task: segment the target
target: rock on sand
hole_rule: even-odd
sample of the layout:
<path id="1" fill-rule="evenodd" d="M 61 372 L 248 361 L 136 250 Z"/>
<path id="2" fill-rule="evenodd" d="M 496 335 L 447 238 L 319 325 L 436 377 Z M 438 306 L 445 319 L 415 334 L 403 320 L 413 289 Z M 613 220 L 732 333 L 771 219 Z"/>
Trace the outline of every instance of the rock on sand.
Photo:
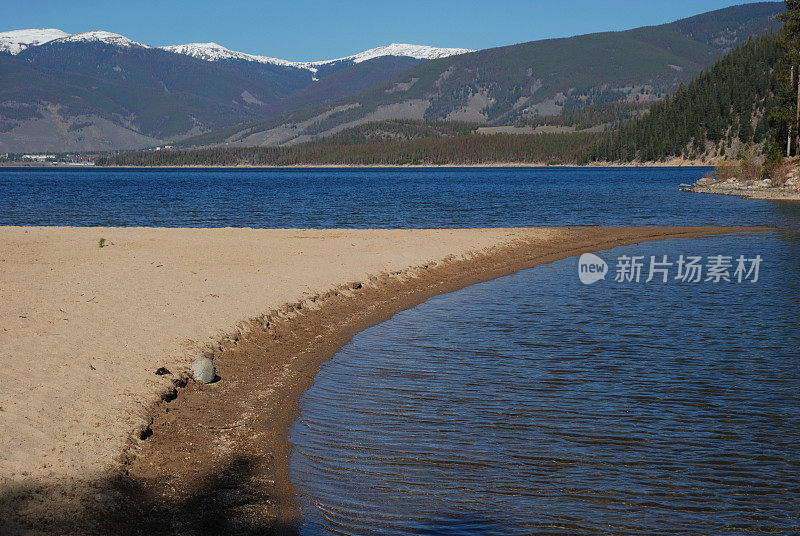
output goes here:
<path id="1" fill-rule="evenodd" d="M 199 357 L 190 366 L 196 380 L 205 383 L 209 383 L 213 381 L 216 376 L 216 368 L 214 362 L 210 359 L 206 357 Z"/>

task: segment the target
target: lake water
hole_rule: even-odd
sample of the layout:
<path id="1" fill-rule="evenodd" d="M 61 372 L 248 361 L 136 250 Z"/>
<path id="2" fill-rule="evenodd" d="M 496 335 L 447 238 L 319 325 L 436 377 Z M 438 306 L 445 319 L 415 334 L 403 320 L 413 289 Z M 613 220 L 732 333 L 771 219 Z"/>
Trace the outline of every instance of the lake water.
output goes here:
<path id="1" fill-rule="evenodd" d="M 678 192 L 677 185 L 698 179 L 706 170 L 686 168 L 612 169 L 551 168 L 529 169 L 188 170 L 0 169 L 0 225 L 61 225 L 409 228 L 560 225 L 772 225 L 784 231 L 648 243 L 599 253 L 613 270 L 609 278 L 586 287 L 578 281 L 576 259 L 564 260 L 432 299 L 356 336 L 324 367 L 302 400 L 302 413 L 293 430 L 292 478 L 302 497 L 305 536 L 337 534 L 702 534 L 800 533 L 800 275 L 800 205 Z M 614 265 L 621 255 L 678 259 L 680 255 L 763 257 L 757 283 L 613 282 Z"/>
<path id="2" fill-rule="evenodd" d="M 800 219 L 800 206 L 678 192 L 678 184 L 696 181 L 707 170 L 695 168 L 493 168 L 443 169 L 272 169 L 268 170 L 170 169 L 126 169 L 0 168 L 0 225 L 161 226 L 293 228 L 368 227 L 396 228 L 576 225 L 641 225 L 766 224 L 777 225 Z"/>
<path id="3" fill-rule="evenodd" d="M 769 233 L 654 242 L 599 253 L 612 266 L 621 255 L 677 259 L 682 255 L 763 257 L 758 282 L 682 283 L 676 280 L 616 283 L 612 276 L 587 287 L 578 281 L 576 258 L 564 260 L 434 298 L 358 335 L 325 365 L 305 397 L 293 433 L 292 480 L 303 494 L 304 535 L 359 534 L 525 535 L 530 534 L 799 534 L 800 528 L 800 243 L 797 234 Z"/>

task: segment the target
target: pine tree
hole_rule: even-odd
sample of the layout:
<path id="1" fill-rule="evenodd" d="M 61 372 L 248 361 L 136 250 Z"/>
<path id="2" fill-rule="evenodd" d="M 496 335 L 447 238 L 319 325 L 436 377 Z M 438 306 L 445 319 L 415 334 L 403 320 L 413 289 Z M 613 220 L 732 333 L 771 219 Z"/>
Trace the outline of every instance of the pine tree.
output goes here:
<path id="1" fill-rule="evenodd" d="M 782 54 L 778 67 L 778 84 L 779 89 L 775 105 L 769 116 L 769 121 L 775 133 L 775 139 L 779 144 L 784 152 L 786 151 L 786 139 L 790 134 L 793 140 L 797 137 L 796 112 L 797 89 L 800 78 L 800 0 L 785 0 L 786 11 L 777 16 L 784 23 L 778 37 L 778 44 L 781 50 Z M 791 76 L 792 69 L 794 69 L 794 76 Z M 798 153 L 796 146 L 794 154 Z"/>

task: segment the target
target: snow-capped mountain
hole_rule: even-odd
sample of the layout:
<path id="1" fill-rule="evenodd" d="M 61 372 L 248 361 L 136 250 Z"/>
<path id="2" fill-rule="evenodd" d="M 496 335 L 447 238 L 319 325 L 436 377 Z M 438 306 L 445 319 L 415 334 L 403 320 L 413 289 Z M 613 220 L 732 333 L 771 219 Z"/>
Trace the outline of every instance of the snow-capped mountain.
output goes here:
<path id="1" fill-rule="evenodd" d="M 370 49 L 353 55 L 329 60 L 311 61 L 290 61 L 277 58 L 252 54 L 231 50 L 213 42 L 163 46 L 158 48 L 171 52 L 190 56 L 207 61 L 240 60 L 303 69 L 315 73 L 323 66 L 345 62 L 359 63 L 380 57 L 388 56 L 407 57 L 423 60 L 441 58 L 475 51 L 467 48 L 444 48 L 421 45 L 395 43 Z M 118 34 L 106 31 L 95 30 L 74 34 L 70 34 L 57 29 L 27 29 L 0 33 L 0 52 L 9 52 L 15 55 L 32 46 L 37 46 L 53 41 L 68 43 L 73 42 L 101 42 L 121 47 L 149 47 Z"/>
<path id="2" fill-rule="evenodd" d="M 26 29 L 24 30 L 17 30 L 0 33 L 0 52 L 7 52 L 14 55 L 18 54 L 29 47 L 39 45 L 61 38 L 68 37 L 69 34 L 57 29 Z"/>
<path id="3" fill-rule="evenodd" d="M 0 81 L 4 94 L 13 95 L 13 99 L 5 100 L 0 95 L 0 152 L 24 152 L 30 148 L 67 149 L 94 147 L 111 148 L 132 148 L 154 144 L 153 140 L 173 140 L 246 122 L 268 119 L 315 105 L 359 94 L 429 59 L 464 52 L 468 50 L 392 44 L 338 59 L 317 61 L 293 61 L 230 50 L 216 43 L 197 43 L 153 48 L 116 33 L 98 30 L 72 34 L 56 29 L 37 29 L 0 33 L 0 70 L 12 65 L 19 75 Z M 52 141 L 38 145 L 30 141 L 27 128 L 35 130 Z"/>
<path id="4" fill-rule="evenodd" d="M 330 134 L 356 124 L 383 119 L 472 121 L 503 124 L 531 114 L 553 113 L 552 95 L 567 94 L 582 86 L 587 105 L 598 91 L 627 93 L 631 87 L 658 87 L 666 94 L 692 78 L 747 38 L 778 30 L 780 24 L 774 17 L 786 7 L 778 1 L 739 6 L 665 25 L 617 33 L 608 38 L 603 34 L 527 43 L 465 54 L 470 50 L 399 44 L 392 44 L 336 59 L 301 62 L 236 52 L 212 43 L 147 48 L 117 34 L 96 31 L 72 35 L 51 28 L 0 33 L 0 72 L 14 74 L 0 77 L 0 152 L 58 152 L 133 149 L 189 140 L 188 145 L 269 145 L 293 143 Z M 616 57 L 629 57 L 624 78 L 620 78 Z M 588 77 L 583 65 L 596 67 Z M 519 79 L 538 82 L 519 86 Z M 548 92 L 537 91 L 541 84 L 549 88 Z"/>
<path id="5" fill-rule="evenodd" d="M 213 42 L 207 43 L 193 43 L 178 45 L 163 46 L 158 48 L 171 52 L 190 56 L 207 61 L 236 60 L 242 60 L 289 67 L 306 68 L 311 63 L 305 62 L 293 62 L 277 58 L 255 55 L 231 50 Z"/>
<path id="6" fill-rule="evenodd" d="M 341 61 L 351 61 L 354 63 L 358 63 L 384 56 L 392 56 L 409 57 L 426 60 L 442 58 L 471 52 L 475 52 L 475 50 L 463 48 L 442 48 L 423 45 L 393 43 L 391 44 L 367 50 L 354 55 L 332 60 L 328 60 L 316 62 L 311 62 L 312 65 L 320 65 L 333 63 Z"/>
<path id="7" fill-rule="evenodd" d="M 187 55 L 208 61 L 215 61 L 235 59 L 304 69 L 316 73 L 319 67 L 341 62 L 359 63 L 380 57 L 387 56 L 409 57 L 423 60 L 441 58 L 475 51 L 467 48 L 440 48 L 430 46 L 394 43 L 364 51 L 357 54 L 331 60 L 309 61 L 292 61 L 234 51 L 212 42 L 213 43 L 195 43 L 158 47 L 171 52 Z"/>
<path id="8" fill-rule="evenodd" d="M 70 35 L 68 34 L 54 41 L 61 42 L 100 42 L 120 47 L 131 47 L 133 46 L 147 48 L 151 48 L 147 46 L 129 39 L 119 34 L 106 31 L 100 31 L 94 30 Z"/>

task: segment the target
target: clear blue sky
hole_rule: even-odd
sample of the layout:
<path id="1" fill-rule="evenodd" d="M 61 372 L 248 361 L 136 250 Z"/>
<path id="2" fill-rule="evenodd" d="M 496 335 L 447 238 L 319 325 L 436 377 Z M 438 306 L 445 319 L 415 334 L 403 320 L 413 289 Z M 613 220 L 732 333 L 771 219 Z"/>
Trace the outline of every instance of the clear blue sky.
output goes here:
<path id="1" fill-rule="evenodd" d="M 392 1 L 382 0 L 335 1 L 291 0 L 278 1 L 266 0 L 200 0 L 180 2 L 165 0 L 137 0 L 117 1 L 0 0 L 0 31 L 37 27 L 54 27 L 72 33 L 94 29 L 113 31 L 150 46 L 215 41 L 231 49 L 293 60 L 313 60 L 339 57 L 391 42 L 398 42 L 479 49 L 552 37 L 562 37 L 592 32 L 625 29 L 668 22 L 696 14 L 744 2 L 733 0 L 671 0 L 667 2 L 644 0 L 413 0 Z"/>

